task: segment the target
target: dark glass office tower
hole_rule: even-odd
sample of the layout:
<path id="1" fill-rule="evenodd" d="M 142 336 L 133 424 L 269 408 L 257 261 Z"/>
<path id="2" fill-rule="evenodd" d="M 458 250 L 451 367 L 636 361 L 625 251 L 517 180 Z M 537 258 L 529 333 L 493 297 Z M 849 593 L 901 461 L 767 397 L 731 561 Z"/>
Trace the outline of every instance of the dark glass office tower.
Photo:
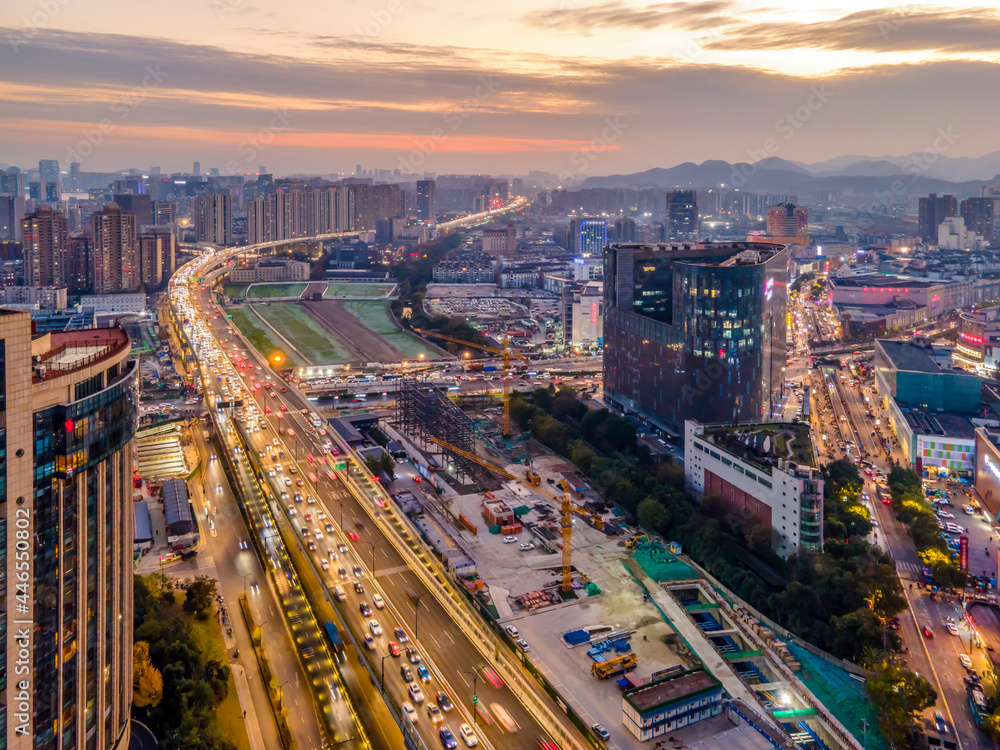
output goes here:
<path id="1" fill-rule="evenodd" d="M 783 245 L 764 243 L 614 244 L 605 253 L 604 389 L 607 400 L 627 412 L 638 414 L 660 427 L 682 435 L 685 418 L 705 423 L 759 422 L 768 418 L 782 385 L 785 362 L 786 306 L 788 255 Z"/>
<path id="2" fill-rule="evenodd" d="M 700 223 L 697 202 L 697 192 L 693 190 L 676 190 L 666 192 L 666 240 L 676 242 L 696 242 L 699 237 Z"/>

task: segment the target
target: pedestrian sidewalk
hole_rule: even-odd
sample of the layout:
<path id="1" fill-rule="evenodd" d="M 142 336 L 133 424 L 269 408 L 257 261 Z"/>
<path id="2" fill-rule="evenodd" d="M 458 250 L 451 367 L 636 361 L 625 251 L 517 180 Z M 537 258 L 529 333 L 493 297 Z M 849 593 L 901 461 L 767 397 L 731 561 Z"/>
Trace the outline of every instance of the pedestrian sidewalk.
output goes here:
<path id="1" fill-rule="evenodd" d="M 266 750 L 256 712 L 250 693 L 249 683 L 243 666 L 239 664 L 232 664 L 231 668 L 236 689 L 240 704 L 244 712 L 244 720 L 250 744 L 252 750 Z"/>

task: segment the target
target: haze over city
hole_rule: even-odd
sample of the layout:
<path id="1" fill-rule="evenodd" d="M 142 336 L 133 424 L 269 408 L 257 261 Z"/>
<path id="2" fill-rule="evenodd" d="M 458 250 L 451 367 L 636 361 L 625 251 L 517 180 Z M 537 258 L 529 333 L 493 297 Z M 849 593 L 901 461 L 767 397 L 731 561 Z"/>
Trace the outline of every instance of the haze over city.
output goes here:
<path id="1" fill-rule="evenodd" d="M 994 150 L 1000 101 L 985 93 L 995 89 L 1000 17 L 995 7 L 962 3 L 884 5 L 862 1 L 817 8 L 789 2 L 537 2 L 522 0 L 476 7 L 456 0 L 326 3 L 292 0 L 278 4 L 239 0 L 178 0 L 167 13 L 127 0 L 8 0 L 0 10 L 0 94 L 3 98 L 4 161 L 13 164 L 56 155 L 68 165 L 66 154 L 105 118 L 114 126 L 85 160 L 88 170 L 107 171 L 149 162 L 169 172 L 186 168 L 194 159 L 218 167 L 233 160 L 248 173 L 239 144 L 271 127 L 266 164 L 279 174 L 351 172 L 358 161 L 393 170 L 417 150 L 427 156 L 421 167 L 435 172 L 525 172 L 530 168 L 589 175 L 633 172 L 688 161 L 758 161 L 762 142 L 777 137 L 781 158 L 814 163 L 845 154 L 902 155 L 928 148 L 939 127 L 950 127 L 962 135 L 948 155 L 977 157 Z M 575 152 L 599 147 L 599 159 L 572 159 Z M 794 135 L 786 138 L 776 123 L 790 116 Z M 275 129 L 273 110 L 288 114 Z"/>

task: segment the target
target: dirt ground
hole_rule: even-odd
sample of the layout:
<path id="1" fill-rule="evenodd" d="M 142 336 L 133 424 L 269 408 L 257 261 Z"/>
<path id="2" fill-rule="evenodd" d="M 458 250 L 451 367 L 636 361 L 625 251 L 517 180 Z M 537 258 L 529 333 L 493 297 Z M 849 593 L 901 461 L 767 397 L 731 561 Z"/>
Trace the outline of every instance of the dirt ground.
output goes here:
<path id="1" fill-rule="evenodd" d="M 397 361 L 406 359 L 404 354 L 386 342 L 360 323 L 357 318 L 345 309 L 342 301 L 334 300 L 324 300 L 317 302 L 302 302 L 309 315 L 334 332 L 337 338 L 350 349 L 357 359 L 366 362 L 378 362 Z"/>

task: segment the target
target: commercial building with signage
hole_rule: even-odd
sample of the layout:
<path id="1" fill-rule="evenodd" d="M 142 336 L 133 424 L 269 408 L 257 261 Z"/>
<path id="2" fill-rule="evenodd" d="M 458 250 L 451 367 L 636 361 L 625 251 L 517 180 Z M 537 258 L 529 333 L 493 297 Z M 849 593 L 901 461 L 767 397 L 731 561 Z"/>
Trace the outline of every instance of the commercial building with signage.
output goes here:
<path id="1" fill-rule="evenodd" d="M 962 312 L 959 321 L 959 337 L 955 347 L 954 359 L 963 366 L 985 374 L 995 371 L 1000 360 L 1000 307 L 992 307 L 968 313 Z"/>
<path id="2" fill-rule="evenodd" d="M 0 309 L 0 501 L 5 509 L 0 527 L 0 566 L 4 603 L 0 625 L 0 739 L 11 750 L 123 750 L 128 747 L 132 684 L 132 647 L 133 445 L 138 409 L 137 361 L 128 359 L 132 343 L 122 328 L 33 334 L 30 314 Z"/>
<path id="3" fill-rule="evenodd" d="M 994 518 L 1000 518 L 1000 431 L 996 428 L 980 427 L 975 432 L 975 450 L 976 462 L 975 487 L 980 503 L 990 514 Z"/>
<path id="4" fill-rule="evenodd" d="M 687 418 L 706 423 L 748 423 L 768 418 L 781 389 L 786 358 L 786 314 L 788 255 L 783 244 L 735 242 L 731 243 L 612 244 L 605 253 L 604 387 L 607 401 L 627 413 L 636 414 L 660 428 L 681 435 Z"/>
<path id="5" fill-rule="evenodd" d="M 952 369 L 950 350 L 933 346 L 927 341 L 904 342 L 879 339 L 875 343 L 875 386 L 881 405 L 889 412 L 889 424 L 899 442 L 904 455 L 917 471 L 932 469 L 970 474 L 975 468 L 975 424 L 983 399 L 981 377 L 959 370 Z"/>

